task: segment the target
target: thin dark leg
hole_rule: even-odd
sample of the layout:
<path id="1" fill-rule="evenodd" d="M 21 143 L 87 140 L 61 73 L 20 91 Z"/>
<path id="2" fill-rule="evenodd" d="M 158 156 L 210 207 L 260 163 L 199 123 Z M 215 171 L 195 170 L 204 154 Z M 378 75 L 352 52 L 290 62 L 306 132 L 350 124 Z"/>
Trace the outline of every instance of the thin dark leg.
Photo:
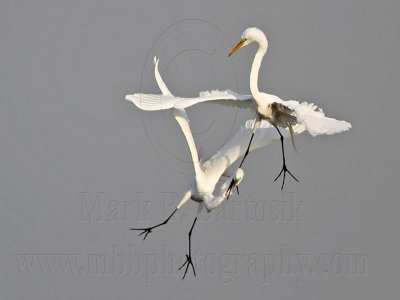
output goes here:
<path id="1" fill-rule="evenodd" d="M 189 241 L 189 254 L 186 255 L 186 260 L 183 264 L 179 269 L 180 271 L 186 264 L 185 272 L 183 276 L 182 280 L 184 279 L 187 273 L 189 265 L 191 265 L 194 275 L 195 277 L 196 275 L 195 269 L 194 267 L 191 256 L 191 237 L 192 231 L 197 220 L 197 218 L 196 216 L 192 225 L 188 235 Z"/>
<path id="2" fill-rule="evenodd" d="M 166 220 L 161 223 L 151 227 L 143 228 L 132 228 L 129 230 L 136 230 L 143 231 L 137 236 L 140 236 L 144 234 L 143 241 L 147 236 L 148 234 L 152 232 L 152 229 L 156 228 L 162 225 L 165 225 L 169 220 L 175 213 L 178 209 L 176 208 L 172 213 Z"/>
<path id="3" fill-rule="evenodd" d="M 281 170 L 277 177 L 274 179 L 274 183 L 281 175 L 283 171 L 283 180 L 281 188 L 282 191 L 284 186 L 286 176 L 286 172 L 290 174 L 298 183 L 298 179 L 287 169 L 285 160 L 285 156 L 283 140 L 284 139 L 283 136 L 277 126 L 276 128 L 280 136 L 281 146 L 282 149 L 283 165 Z"/>
<path id="4" fill-rule="evenodd" d="M 251 138 L 245 153 L 243 158 L 239 166 L 239 168 L 241 168 L 247 156 L 248 156 L 250 147 L 255 133 L 255 131 L 252 132 Z M 233 178 L 225 194 L 226 196 L 227 194 L 227 200 L 229 200 L 230 192 L 232 189 L 234 185 L 234 180 Z M 239 192 L 238 193 L 239 195 Z"/>
<path id="5" fill-rule="evenodd" d="M 239 166 L 240 169 L 242 165 L 243 165 L 244 161 L 249 153 L 249 150 L 254 136 L 255 132 L 254 130 L 253 133 L 252 133 L 250 141 L 247 148 L 244 156 Z"/>

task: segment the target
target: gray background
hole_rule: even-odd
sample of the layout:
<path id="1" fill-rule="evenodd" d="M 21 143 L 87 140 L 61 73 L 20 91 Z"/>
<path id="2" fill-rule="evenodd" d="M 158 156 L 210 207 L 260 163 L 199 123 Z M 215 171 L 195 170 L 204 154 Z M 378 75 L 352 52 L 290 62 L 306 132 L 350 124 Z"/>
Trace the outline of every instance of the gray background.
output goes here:
<path id="1" fill-rule="evenodd" d="M 398 299 L 399 245 L 398 157 L 400 49 L 400 2 L 396 1 L 295 1 L 219 1 L 184 1 L 88 1 L 72 3 L 67 1 L 0 1 L 0 250 L 0 299 L 208 299 L 213 298 L 322 299 Z M 198 278 L 191 274 L 182 282 L 176 263 L 167 271 L 160 267 L 162 251 L 178 257 L 187 252 L 187 234 L 196 206 L 190 202 L 170 225 L 155 231 L 143 242 L 128 227 L 155 223 L 172 208 L 186 189 L 191 169 L 184 140 L 170 115 L 142 113 L 132 104 L 123 100 L 125 94 L 140 91 L 158 93 L 152 74 L 154 54 L 160 56 L 160 69 L 173 94 L 190 96 L 209 88 L 229 88 L 248 93 L 248 77 L 255 46 L 244 48 L 229 60 L 225 55 L 238 41 L 243 30 L 251 25 L 266 31 L 270 46 L 260 72 L 259 89 L 279 95 L 282 99 L 313 100 L 330 116 L 351 122 L 353 127 L 349 133 L 313 138 L 306 134 L 297 137 L 298 154 L 287 143 L 288 165 L 301 182 L 288 181 L 283 195 L 273 179 L 280 168 L 280 151 L 278 142 L 248 157 L 240 195 L 209 216 L 204 213 L 192 236 L 195 253 L 209 256 L 208 265 L 197 261 Z M 247 112 L 203 105 L 189 109 L 196 140 L 207 158 L 250 116 Z M 129 273 L 126 268 L 91 271 L 84 264 L 96 254 L 112 254 L 113 249 L 126 255 L 132 249 L 142 260 L 137 273 Z M 250 265 L 251 257 L 262 257 L 264 253 L 275 254 L 275 263 L 267 266 L 272 273 L 263 281 L 263 265 L 257 261 L 256 274 Z M 354 254 L 363 255 L 365 270 L 347 271 L 336 264 Z M 67 253 L 80 260 L 74 272 L 64 270 L 57 264 Z M 297 214 L 281 216 L 281 204 L 289 198 L 301 207 Z M 88 216 L 84 205 L 94 205 L 96 198 L 104 211 L 97 216 Z M 308 265 L 302 276 L 296 264 L 298 259 L 317 261 L 321 264 Z M 283 260 L 293 265 L 289 271 L 279 265 L 283 253 Z M 260 215 L 263 202 L 265 217 L 254 218 L 255 204 Z M 239 203 L 250 203 L 247 217 Z M 224 212 L 233 210 L 236 204 L 238 211 L 234 218 Z M 112 205 L 119 206 L 119 216 L 113 214 Z M 40 266 L 45 258 L 51 266 Z"/>

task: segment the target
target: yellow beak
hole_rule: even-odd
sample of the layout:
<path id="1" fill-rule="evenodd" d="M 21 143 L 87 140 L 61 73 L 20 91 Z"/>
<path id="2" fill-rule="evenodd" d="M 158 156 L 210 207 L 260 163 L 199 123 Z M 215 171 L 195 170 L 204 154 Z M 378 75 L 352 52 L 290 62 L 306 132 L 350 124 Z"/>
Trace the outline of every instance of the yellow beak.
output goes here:
<path id="1" fill-rule="evenodd" d="M 229 54 L 228 57 L 232 56 L 235 52 L 236 52 L 243 46 L 244 42 L 243 40 L 239 42 L 235 47 Z"/>

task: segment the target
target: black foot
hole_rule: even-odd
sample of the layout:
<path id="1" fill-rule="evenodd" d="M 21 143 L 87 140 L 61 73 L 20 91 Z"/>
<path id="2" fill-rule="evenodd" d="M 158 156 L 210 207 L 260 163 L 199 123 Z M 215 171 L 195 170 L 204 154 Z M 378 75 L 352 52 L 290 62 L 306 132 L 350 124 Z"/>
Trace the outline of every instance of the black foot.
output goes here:
<path id="1" fill-rule="evenodd" d="M 194 220 L 194 221 L 188 234 L 189 244 L 189 252 L 186 256 L 186 260 L 183 264 L 179 269 L 180 271 L 186 264 L 185 272 L 183 276 L 182 280 L 184 279 L 188 271 L 189 266 L 191 266 L 195 277 L 196 275 L 195 269 L 194 267 L 191 256 L 191 237 L 194 226 L 197 220 L 197 216 Z"/>
<path id="2" fill-rule="evenodd" d="M 228 188 L 225 194 L 227 197 L 227 199 L 228 201 L 231 193 L 232 188 L 233 188 L 235 183 L 234 179 L 232 179 Z"/>
<path id="3" fill-rule="evenodd" d="M 166 220 L 161 223 L 151 227 L 143 228 L 132 228 L 129 230 L 133 230 L 142 231 L 138 236 L 144 235 L 143 238 L 144 241 L 145 239 L 149 233 L 151 233 L 154 228 L 167 224 L 167 223 L 172 216 L 174 215 L 177 210 L 177 207 L 172 213 Z"/>
<path id="4" fill-rule="evenodd" d="M 142 231 L 138 236 L 144 235 L 143 238 L 143 240 L 145 240 L 148 234 L 152 232 L 152 228 L 153 230 L 156 226 L 152 227 L 146 228 L 131 228 L 131 230 L 138 230 Z"/>
<path id="5" fill-rule="evenodd" d="M 235 183 L 236 183 L 234 179 L 233 178 L 225 194 L 227 197 L 227 199 L 228 201 L 232 190 L 235 185 Z M 238 185 L 236 185 L 236 189 L 239 196 L 239 192 Z"/>
<path id="6" fill-rule="evenodd" d="M 182 280 L 184 279 L 187 273 L 189 266 L 191 266 L 195 277 L 196 275 L 196 274 L 194 266 L 190 255 L 187 254 L 186 256 L 186 260 L 183 264 L 179 269 L 180 271 L 186 264 L 185 272 L 183 276 Z"/>
<path id="7" fill-rule="evenodd" d="M 298 182 L 298 180 L 287 168 L 285 163 L 284 163 L 282 168 L 279 174 L 278 175 L 274 180 L 274 183 L 281 175 L 283 171 L 283 180 L 281 188 L 282 191 L 284 186 L 286 176 L 286 172 L 287 173 L 294 179 Z"/>

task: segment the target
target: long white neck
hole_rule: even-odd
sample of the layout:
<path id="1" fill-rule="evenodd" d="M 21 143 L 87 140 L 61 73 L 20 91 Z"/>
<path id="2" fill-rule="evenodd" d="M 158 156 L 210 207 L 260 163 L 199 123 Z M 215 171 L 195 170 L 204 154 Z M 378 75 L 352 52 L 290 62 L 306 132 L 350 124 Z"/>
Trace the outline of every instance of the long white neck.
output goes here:
<path id="1" fill-rule="evenodd" d="M 262 105 L 261 98 L 262 100 L 261 94 L 258 88 L 258 81 L 259 71 L 262 61 L 263 58 L 267 51 L 267 47 L 263 46 L 259 43 L 259 47 L 253 61 L 251 70 L 250 75 L 250 87 L 251 93 L 253 97 L 259 106 Z"/>
<path id="2" fill-rule="evenodd" d="M 184 109 L 181 109 L 173 108 L 172 111 L 174 115 L 176 120 L 180 126 L 182 131 L 184 135 L 190 151 L 192 158 L 194 169 L 196 176 L 202 174 L 203 174 L 195 142 L 188 122 L 188 118 Z"/>

